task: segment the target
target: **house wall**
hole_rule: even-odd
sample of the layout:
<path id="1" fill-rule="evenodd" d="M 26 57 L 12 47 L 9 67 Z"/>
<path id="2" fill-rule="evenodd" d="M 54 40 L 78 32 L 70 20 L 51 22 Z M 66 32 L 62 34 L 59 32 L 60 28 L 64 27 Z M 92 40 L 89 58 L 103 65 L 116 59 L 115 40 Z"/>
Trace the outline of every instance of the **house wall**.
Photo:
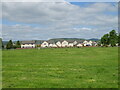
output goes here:
<path id="1" fill-rule="evenodd" d="M 92 43 L 94 42 L 90 41 L 86 41 L 86 40 L 82 43 L 84 43 L 84 46 L 92 46 Z"/>
<path id="2" fill-rule="evenodd" d="M 53 47 L 53 44 L 49 44 L 49 47 Z"/>
<path id="3" fill-rule="evenodd" d="M 73 45 L 76 45 L 77 43 L 77 41 L 75 41 L 74 40 Z"/>
<path id="4" fill-rule="evenodd" d="M 49 46 L 48 41 L 47 43 L 46 41 L 42 43 L 41 46 L 42 47 L 48 47 Z"/>
<path id="5" fill-rule="evenodd" d="M 62 47 L 68 47 L 68 42 L 67 41 L 63 41 L 62 43 Z"/>
<path id="6" fill-rule="evenodd" d="M 59 47 L 63 46 L 62 45 L 60 41 L 59 41 L 55 44 Z"/>
<path id="7" fill-rule="evenodd" d="M 55 45 L 54 43 L 52 47 L 57 47 L 56 43 Z"/>
<path id="8" fill-rule="evenodd" d="M 69 47 L 73 47 L 75 45 L 73 43 L 69 43 L 68 46 Z"/>
<path id="9" fill-rule="evenodd" d="M 82 44 L 78 44 L 77 47 L 82 47 L 83 45 Z"/>
<path id="10" fill-rule="evenodd" d="M 35 48 L 35 44 L 21 44 L 21 48 Z"/>

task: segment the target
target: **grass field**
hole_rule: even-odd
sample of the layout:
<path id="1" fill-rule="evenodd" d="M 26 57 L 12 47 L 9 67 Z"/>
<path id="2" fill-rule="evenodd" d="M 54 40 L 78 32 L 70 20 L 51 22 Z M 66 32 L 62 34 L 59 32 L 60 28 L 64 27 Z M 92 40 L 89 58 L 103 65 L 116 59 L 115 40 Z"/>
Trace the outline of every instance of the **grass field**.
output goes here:
<path id="1" fill-rule="evenodd" d="M 110 48 L 103 47 L 105 48 L 99 47 L 88 47 L 84 48 L 71 48 L 45 49 L 35 49 L 15 50 L 3 50 L 3 88 L 117 88 L 118 86 L 118 48 L 116 47 L 108 47 Z"/>

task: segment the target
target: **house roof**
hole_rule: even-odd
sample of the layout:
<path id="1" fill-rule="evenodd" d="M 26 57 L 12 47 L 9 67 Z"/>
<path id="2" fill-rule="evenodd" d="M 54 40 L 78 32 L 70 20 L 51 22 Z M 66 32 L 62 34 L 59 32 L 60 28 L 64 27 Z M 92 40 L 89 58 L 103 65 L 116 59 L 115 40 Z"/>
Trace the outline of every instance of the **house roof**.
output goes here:
<path id="1" fill-rule="evenodd" d="M 76 40 L 77 42 L 77 44 L 82 43 L 86 40 Z"/>
<path id="2" fill-rule="evenodd" d="M 22 43 L 30 43 L 41 44 L 46 41 L 47 42 L 50 44 L 56 44 L 58 42 L 62 43 L 63 41 L 67 41 L 68 43 L 72 43 L 76 41 L 78 43 L 76 44 L 82 43 L 86 40 L 63 40 L 65 39 L 57 40 L 51 40 L 53 39 L 47 41 L 45 40 L 39 40 L 27 41 L 22 41 Z M 89 41 L 91 40 L 87 40 L 85 41 Z"/>
<path id="3" fill-rule="evenodd" d="M 61 44 L 63 41 L 67 41 L 65 40 L 58 40 L 57 43 L 59 41 Z"/>
<path id="4" fill-rule="evenodd" d="M 21 41 L 22 44 L 35 44 L 35 41 Z"/>
<path id="5" fill-rule="evenodd" d="M 57 42 L 53 40 L 51 40 L 46 41 L 50 44 L 55 44 Z"/>
<path id="6" fill-rule="evenodd" d="M 36 40 L 35 44 L 41 44 L 45 41 L 42 40 Z"/>
<path id="7" fill-rule="evenodd" d="M 76 40 L 65 40 L 69 43 L 72 43 Z"/>

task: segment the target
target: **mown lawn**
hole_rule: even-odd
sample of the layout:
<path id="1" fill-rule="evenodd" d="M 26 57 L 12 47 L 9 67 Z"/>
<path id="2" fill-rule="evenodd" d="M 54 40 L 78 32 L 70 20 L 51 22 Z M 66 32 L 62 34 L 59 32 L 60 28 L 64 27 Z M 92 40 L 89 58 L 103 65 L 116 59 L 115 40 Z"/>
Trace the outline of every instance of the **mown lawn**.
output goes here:
<path id="1" fill-rule="evenodd" d="M 118 48 L 116 47 L 108 47 L 110 48 L 102 47 L 87 47 L 85 48 L 68 48 L 48 49 L 35 49 L 15 50 L 3 50 L 3 58 L 2 56 L 3 64 L 3 88 L 117 88 L 118 86 Z"/>

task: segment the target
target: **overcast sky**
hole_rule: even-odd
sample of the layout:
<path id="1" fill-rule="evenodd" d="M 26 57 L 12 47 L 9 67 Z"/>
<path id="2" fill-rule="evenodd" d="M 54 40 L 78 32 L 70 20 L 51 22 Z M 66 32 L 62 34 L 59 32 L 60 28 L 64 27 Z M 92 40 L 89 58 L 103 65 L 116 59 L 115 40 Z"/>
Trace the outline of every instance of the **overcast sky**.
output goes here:
<path id="1" fill-rule="evenodd" d="M 118 8 L 117 3 L 98 3 L 88 2 L 90 3 L 84 2 L 6 2 L 2 3 L 2 36 L 3 40 L 11 40 L 9 39 L 16 40 L 47 40 L 53 38 L 86 38 L 84 39 L 93 38 L 100 38 L 102 35 L 107 33 L 113 29 L 117 30 L 118 24 Z"/>

